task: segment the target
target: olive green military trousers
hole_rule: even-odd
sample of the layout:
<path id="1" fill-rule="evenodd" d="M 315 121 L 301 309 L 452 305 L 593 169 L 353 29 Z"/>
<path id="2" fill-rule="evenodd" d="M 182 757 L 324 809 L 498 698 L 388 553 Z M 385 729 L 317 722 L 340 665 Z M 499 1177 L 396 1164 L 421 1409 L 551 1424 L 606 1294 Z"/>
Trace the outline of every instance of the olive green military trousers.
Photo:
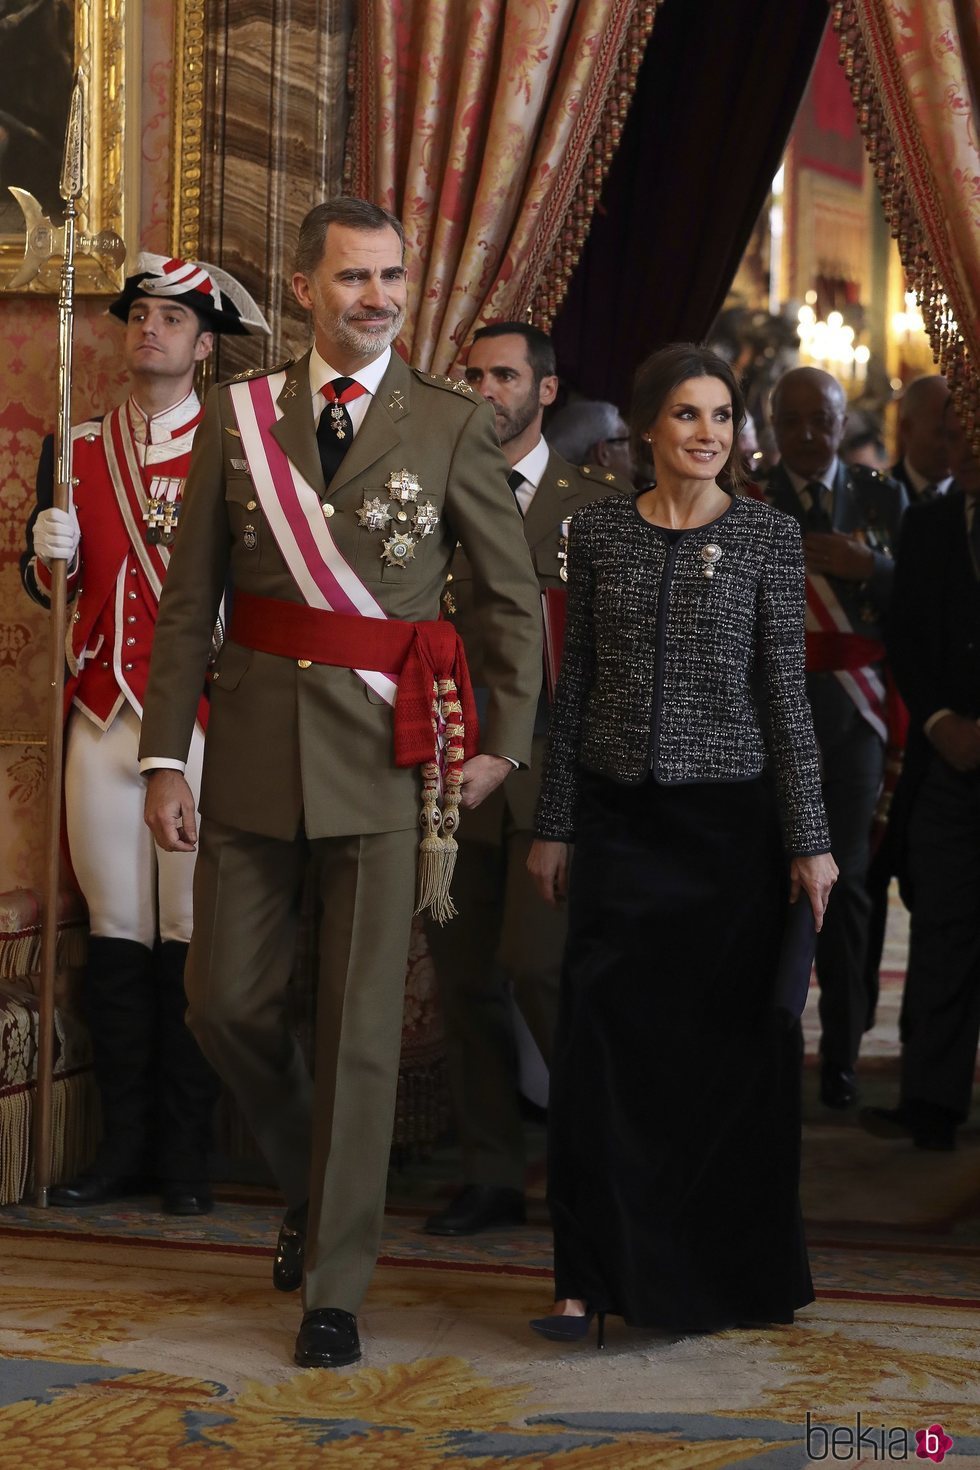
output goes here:
<path id="1" fill-rule="evenodd" d="M 243 832 L 206 818 L 202 825 L 194 888 L 194 926 L 186 973 L 189 1024 L 203 1051 L 234 1094 L 289 1206 L 309 1200 L 304 1297 L 305 1310 L 333 1307 L 357 1313 L 376 1263 L 382 1225 L 399 1064 L 406 962 L 415 897 L 417 830 L 289 841 Z M 313 1080 L 289 1023 L 285 995 L 295 952 L 304 875 L 312 861 L 322 905 Z"/>

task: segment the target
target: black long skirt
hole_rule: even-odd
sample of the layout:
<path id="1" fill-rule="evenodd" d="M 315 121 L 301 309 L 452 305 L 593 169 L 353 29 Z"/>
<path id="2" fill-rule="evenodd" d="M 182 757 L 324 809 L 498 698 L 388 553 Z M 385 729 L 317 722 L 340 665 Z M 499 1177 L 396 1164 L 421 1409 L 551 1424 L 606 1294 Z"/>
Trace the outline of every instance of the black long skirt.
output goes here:
<path id="1" fill-rule="evenodd" d="M 791 1322 L 795 1310 L 814 1300 L 799 1211 L 801 1037 L 798 1026 L 788 1031 L 773 1012 L 772 995 L 787 896 L 787 869 L 770 789 L 765 779 L 739 783 L 627 787 L 585 772 L 569 896 L 569 926 L 549 1107 L 549 1203 L 554 1228 L 556 1299 L 578 1298 L 640 1326 L 704 1332 L 747 1322 Z"/>

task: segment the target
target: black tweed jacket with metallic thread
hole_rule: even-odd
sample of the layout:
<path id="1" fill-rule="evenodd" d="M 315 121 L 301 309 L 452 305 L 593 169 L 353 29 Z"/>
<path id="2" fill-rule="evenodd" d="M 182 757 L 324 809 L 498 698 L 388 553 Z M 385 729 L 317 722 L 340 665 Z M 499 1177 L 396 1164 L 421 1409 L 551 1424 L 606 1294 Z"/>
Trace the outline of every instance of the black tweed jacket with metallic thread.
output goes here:
<path id="1" fill-rule="evenodd" d="M 571 519 L 567 628 L 536 823 L 539 837 L 574 841 L 579 767 L 627 784 L 641 784 L 651 771 L 661 784 L 751 780 L 772 764 L 786 847 L 793 854 L 823 853 L 831 848 L 821 794 L 817 747 L 804 682 L 805 581 L 800 528 L 792 518 L 754 500 L 740 497 L 712 524 L 684 533 L 676 542 L 638 515 L 633 497 L 611 497 L 578 510 Z"/>

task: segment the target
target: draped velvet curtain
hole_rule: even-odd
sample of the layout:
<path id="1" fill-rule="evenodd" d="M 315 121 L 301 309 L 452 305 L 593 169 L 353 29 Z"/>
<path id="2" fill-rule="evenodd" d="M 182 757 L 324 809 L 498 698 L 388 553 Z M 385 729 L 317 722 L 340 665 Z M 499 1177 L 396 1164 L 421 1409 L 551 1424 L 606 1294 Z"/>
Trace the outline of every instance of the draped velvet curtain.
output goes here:
<path id="1" fill-rule="evenodd" d="M 977 97 L 980 79 L 980 20 L 975 0 L 836 0 L 833 19 L 841 41 L 841 53 L 888 218 L 908 277 L 917 294 L 938 365 L 948 378 L 962 415 L 980 448 L 980 112 Z"/>
<path id="2" fill-rule="evenodd" d="M 634 368 L 651 350 L 672 340 L 702 340 L 719 312 L 778 167 L 828 19 L 827 0 L 740 0 L 740 4 L 665 0 L 640 70 L 634 100 L 591 230 L 553 330 L 561 373 L 588 397 L 613 400 L 627 409 Z"/>
<path id="3" fill-rule="evenodd" d="M 391 208 L 406 225 L 409 269 L 409 311 L 402 345 L 415 366 L 447 373 L 475 328 L 487 321 L 521 317 L 532 307 L 549 315 L 561 298 L 629 105 L 635 76 L 658 6 L 636 0 L 361 0 L 354 68 L 355 113 L 352 121 L 350 189 Z"/>

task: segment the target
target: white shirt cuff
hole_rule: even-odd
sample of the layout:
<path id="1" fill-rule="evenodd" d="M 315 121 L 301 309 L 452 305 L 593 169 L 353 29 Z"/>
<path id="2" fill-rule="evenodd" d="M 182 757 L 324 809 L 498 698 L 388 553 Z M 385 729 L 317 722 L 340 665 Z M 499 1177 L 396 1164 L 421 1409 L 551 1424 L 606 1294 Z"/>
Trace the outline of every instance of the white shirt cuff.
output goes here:
<path id="1" fill-rule="evenodd" d="M 141 775 L 148 774 L 154 770 L 161 769 L 171 769 L 184 773 L 186 768 L 185 762 L 169 758 L 157 757 L 149 757 L 139 760 L 139 771 Z"/>
<path id="2" fill-rule="evenodd" d="M 952 709 L 946 708 L 941 708 L 932 714 L 924 724 L 924 732 L 928 737 L 937 723 L 946 716 L 955 713 Z"/>

